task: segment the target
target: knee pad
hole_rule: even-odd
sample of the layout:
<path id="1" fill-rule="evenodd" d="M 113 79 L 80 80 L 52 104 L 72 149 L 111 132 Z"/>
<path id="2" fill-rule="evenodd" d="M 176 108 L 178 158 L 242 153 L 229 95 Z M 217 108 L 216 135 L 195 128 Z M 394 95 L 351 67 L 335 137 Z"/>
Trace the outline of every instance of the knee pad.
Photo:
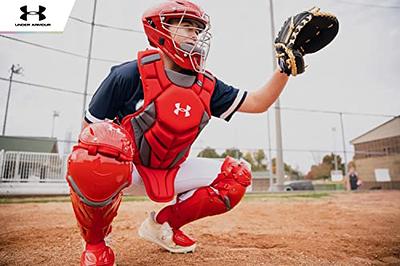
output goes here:
<path id="1" fill-rule="evenodd" d="M 68 159 L 68 163 L 67 180 L 71 188 L 80 198 L 86 204 L 94 207 L 107 205 L 112 199 L 116 195 L 124 188 L 130 185 L 133 165 L 132 160 L 133 156 L 132 141 L 127 132 L 117 125 L 109 122 L 89 124 L 82 132 L 79 137 L 79 143 L 74 148 Z"/>
<path id="2" fill-rule="evenodd" d="M 244 195 L 247 187 L 251 184 L 251 172 L 247 166 L 244 162 L 240 162 L 229 156 L 225 158 L 224 162 L 221 167 L 221 172 L 211 185 L 211 188 L 213 188 L 225 203 L 227 210 L 232 208 L 237 205 Z"/>
<path id="3" fill-rule="evenodd" d="M 68 159 L 68 169 L 66 178 L 71 189 L 71 198 L 74 211 L 76 217 L 83 237 L 87 243 L 96 243 L 102 241 L 107 234 L 111 231 L 111 223 L 116 214 L 121 201 L 122 189 L 130 185 L 132 176 L 132 165 L 133 152 L 129 135 L 120 127 L 111 123 L 106 122 L 88 125 L 82 132 L 79 137 L 79 143 L 74 148 Z"/>
<path id="4" fill-rule="evenodd" d="M 168 222 L 171 227 L 177 229 L 186 224 L 204 217 L 216 215 L 224 213 L 228 211 L 238 204 L 244 195 L 247 187 L 251 184 L 251 173 L 247 166 L 243 163 L 239 163 L 231 157 L 227 157 L 224 162 L 221 168 L 221 172 L 215 180 L 210 186 L 196 189 L 193 194 L 187 197 L 189 198 L 181 199 L 187 195 L 178 196 L 176 204 L 165 207 L 158 213 L 156 219 L 158 223 Z"/>

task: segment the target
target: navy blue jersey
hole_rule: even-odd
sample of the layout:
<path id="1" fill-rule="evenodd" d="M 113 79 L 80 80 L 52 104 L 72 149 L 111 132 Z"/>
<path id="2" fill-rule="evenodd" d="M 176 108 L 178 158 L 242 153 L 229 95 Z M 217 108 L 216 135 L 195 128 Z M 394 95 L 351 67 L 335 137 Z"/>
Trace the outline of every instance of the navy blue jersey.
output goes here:
<path id="1" fill-rule="evenodd" d="M 349 174 L 349 181 L 351 190 L 356 190 L 358 187 L 358 177 L 356 173 L 353 173 Z"/>
<path id="2" fill-rule="evenodd" d="M 126 115 L 134 113 L 143 103 L 144 96 L 136 59 L 133 61 L 124 63 L 120 65 L 112 67 L 110 73 L 101 84 L 95 93 L 89 105 L 88 111 L 86 113 L 85 120 L 90 123 L 97 122 L 107 119 L 112 119 L 117 118 L 121 121 Z M 228 85 L 217 79 L 216 84 L 211 100 L 210 106 L 212 116 L 221 118 L 227 121 L 229 121 L 233 115 L 239 108 L 246 96 L 248 92 L 240 90 Z"/>

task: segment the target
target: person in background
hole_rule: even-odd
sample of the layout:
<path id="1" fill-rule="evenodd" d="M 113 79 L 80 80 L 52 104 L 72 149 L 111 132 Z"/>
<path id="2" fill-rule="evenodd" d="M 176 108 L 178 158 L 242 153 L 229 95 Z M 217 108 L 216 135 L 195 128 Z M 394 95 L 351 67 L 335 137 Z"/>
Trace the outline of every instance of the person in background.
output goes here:
<path id="1" fill-rule="evenodd" d="M 355 168 L 354 166 L 350 166 L 349 171 L 345 178 L 345 182 L 346 190 L 348 191 L 352 190 L 350 191 L 356 190 L 361 186 L 362 182 L 358 174 L 355 170 Z"/>

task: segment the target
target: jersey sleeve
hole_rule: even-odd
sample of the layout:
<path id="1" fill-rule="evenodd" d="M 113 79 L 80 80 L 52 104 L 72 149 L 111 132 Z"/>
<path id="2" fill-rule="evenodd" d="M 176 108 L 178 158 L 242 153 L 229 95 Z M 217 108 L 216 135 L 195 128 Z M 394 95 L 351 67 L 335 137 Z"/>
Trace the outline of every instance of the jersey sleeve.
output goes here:
<path id="1" fill-rule="evenodd" d="M 247 95 L 247 91 L 240 90 L 232 86 L 226 84 L 217 78 L 215 88 L 213 94 L 211 98 L 211 114 L 216 117 L 229 121 L 232 117 L 234 113 L 238 110 L 245 99 Z"/>
<path id="2" fill-rule="evenodd" d="M 139 81 L 139 76 L 136 61 L 132 61 L 118 66 L 112 67 L 109 74 L 102 82 L 90 101 L 88 110 L 86 111 L 85 120 L 89 123 L 104 121 L 106 119 L 114 119 L 118 114 L 120 110 L 126 101 L 133 93 L 134 88 L 136 88 Z"/>

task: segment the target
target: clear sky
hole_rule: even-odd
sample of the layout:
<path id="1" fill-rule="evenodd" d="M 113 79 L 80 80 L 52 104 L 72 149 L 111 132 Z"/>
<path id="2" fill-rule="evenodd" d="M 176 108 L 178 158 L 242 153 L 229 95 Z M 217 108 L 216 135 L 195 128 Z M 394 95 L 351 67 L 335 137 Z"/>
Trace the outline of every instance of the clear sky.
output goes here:
<path id="1" fill-rule="evenodd" d="M 280 0 L 274 2 L 276 33 L 286 18 L 315 5 L 336 15 L 340 23 L 339 33 L 334 42 L 318 53 L 306 56 L 305 60 L 309 66 L 304 74 L 291 79 L 281 96 L 281 107 L 345 112 L 394 115 L 400 115 L 400 91 L 399 86 L 400 52 L 398 45 L 400 38 L 400 1 L 342 0 Z M 211 18 L 213 38 L 207 68 L 221 80 L 238 88 L 250 91 L 257 89 L 265 83 L 272 74 L 271 30 L 268 0 L 233 1 L 229 0 L 207 1 L 194 1 L 201 4 Z M 6 135 L 50 136 L 52 127 L 52 115 L 54 110 L 61 112 L 55 123 L 55 135 L 60 139 L 65 139 L 68 131 L 75 139 L 79 132 L 83 100 L 82 95 L 60 92 L 13 83 Z M 11 64 L 20 64 L 24 69 L 24 76 L 14 76 L 18 80 L 41 84 L 83 93 L 86 71 L 86 59 L 47 50 L 0 37 L 0 77 L 8 78 Z M 343 151 L 342 140 L 339 115 L 319 112 L 304 112 L 283 109 L 282 114 L 284 161 L 305 172 L 329 151 Z M 198 153 L 201 147 L 210 146 L 220 150 L 235 146 L 243 150 L 268 149 L 267 113 L 255 115 L 237 113 L 229 124 L 214 118 L 194 145 L 193 154 Z M 145 34 L 97 27 L 94 32 L 92 56 L 121 62 L 135 60 L 137 51 L 148 47 Z M 70 18 L 63 33 L 6 34 L 11 37 L 87 56 L 90 30 L 89 25 Z M 98 1 L 96 23 L 142 31 L 141 18 L 143 11 L 159 1 L 118 0 L 110 1 Z M 383 116 L 343 115 L 346 150 L 353 151 L 349 141 L 391 118 Z M 92 60 L 90 69 L 89 92 L 93 93 L 115 63 Z M 90 21 L 92 16 L 93 0 L 77 0 L 71 14 L 75 18 Z M 8 82 L 0 80 L 0 125 L 3 125 Z M 275 149 L 274 109 L 269 110 L 271 129 L 271 148 Z"/>

